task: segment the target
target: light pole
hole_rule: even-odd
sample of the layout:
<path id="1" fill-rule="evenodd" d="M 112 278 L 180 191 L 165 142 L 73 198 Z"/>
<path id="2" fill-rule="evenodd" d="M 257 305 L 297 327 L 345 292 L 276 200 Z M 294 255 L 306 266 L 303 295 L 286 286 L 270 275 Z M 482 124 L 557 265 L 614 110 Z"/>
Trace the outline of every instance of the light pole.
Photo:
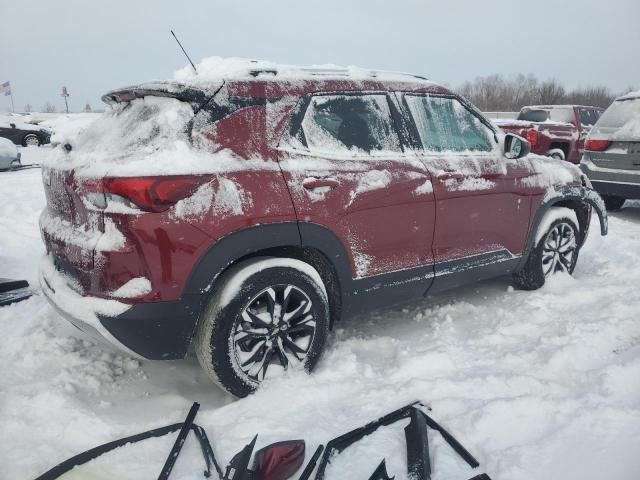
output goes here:
<path id="1" fill-rule="evenodd" d="M 61 96 L 64 97 L 65 103 L 66 112 L 67 114 L 69 113 L 67 97 L 69 97 L 69 94 L 66 86 L 63 86 L 62 88 L 62 92 Z"/>

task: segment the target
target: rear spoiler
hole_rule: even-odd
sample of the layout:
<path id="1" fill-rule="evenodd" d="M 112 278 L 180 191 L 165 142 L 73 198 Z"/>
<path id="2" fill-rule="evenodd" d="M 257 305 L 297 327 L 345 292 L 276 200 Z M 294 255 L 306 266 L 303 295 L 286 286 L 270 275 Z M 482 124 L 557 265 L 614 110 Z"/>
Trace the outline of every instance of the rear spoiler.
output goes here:
<path id="1" fill-rule="evenodd" d="M 132 86 L 124 87 L 107 92 L 101 97 L 103 102 L 109 105 L 113 105 L 118 103 L 129 102 L 137 98 L 141 98 L 147 96 L 151 96 L 173 98 L 189 103 L 197 109 L 204 105 L 210 97 L 219 90 L 221 84 L 207 84 L 200 86 L 194 86 L 183 84 L 178 82 L 162 81 L 157 82 L 150 82 Z"/>

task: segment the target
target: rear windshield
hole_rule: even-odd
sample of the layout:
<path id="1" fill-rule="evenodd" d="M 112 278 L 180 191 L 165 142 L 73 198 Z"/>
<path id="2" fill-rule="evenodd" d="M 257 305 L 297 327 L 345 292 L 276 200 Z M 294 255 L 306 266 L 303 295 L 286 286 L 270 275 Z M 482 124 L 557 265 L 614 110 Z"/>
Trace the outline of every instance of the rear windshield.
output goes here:
<path id="1" fill-rule="evenodd" d="M 593 130 L 594 134 L 598 133 L 602 135 L 611 134 L 624 127 L 629 124 L 634 124 L 640 121 L 640 98 L 633 98 L 631 99 L 617 100 L 603 113 Z"/>
<path id="2" fill-rule="evenodd" d="M 127 102 L 116 104 L 108 111 L 74 139 L 68 139 L 75 155 L 81 153 L 114 158 L 129 155 L 135 152 L 147 153 L 164 147 L 173 142 L 182 140 L 186 141 L 188 137 L 187 130 L 188 123 L 193 116 L 193 109 L 188 103 L 172 98 L 148 96 Z"/>
<path id="3" fill-rule="evenodd" d="M 567 108 L 539 109 L 523 109 L 519 114 L 517 119 L 532 122 L 544 122 L 548 121 L 566 123 L 573 123 L 574 119 L 573 109 Z"/>

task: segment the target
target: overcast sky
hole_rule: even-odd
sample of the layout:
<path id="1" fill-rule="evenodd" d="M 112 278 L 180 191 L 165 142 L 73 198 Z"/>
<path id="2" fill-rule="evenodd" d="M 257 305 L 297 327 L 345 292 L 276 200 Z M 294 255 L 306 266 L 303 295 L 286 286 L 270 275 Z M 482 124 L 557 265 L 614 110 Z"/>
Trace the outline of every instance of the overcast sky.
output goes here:
<path id="1" fill-rule="evenodd" d="M 71 110 L 79 110 L 87 103 L 101 109 L 100 95 L 111 88 L 148 80 L 169 78 L 187 62 L 168 31 L 172 27 L 195 62 L 210 55 L 249 57 L 296 64 L 327 63 L 409 71 L 455 87 L 467 79 L 493 74 L 535 73 L 539 78 L 557 78 L 569 88 L 603 83 L 616 92 L 631 86 L 640 87 L 640 0 L 420 0 L 285 0 L 281 1 L 215 0 L 0 0 L 0 84 L 10 79 L 17 111 L 28 103 L 38 110 L 47 100 L 62 108 L 61 87 L 67 85 Z M 0 110 L 10 109 L 9 97 L 1 97 Z"/>

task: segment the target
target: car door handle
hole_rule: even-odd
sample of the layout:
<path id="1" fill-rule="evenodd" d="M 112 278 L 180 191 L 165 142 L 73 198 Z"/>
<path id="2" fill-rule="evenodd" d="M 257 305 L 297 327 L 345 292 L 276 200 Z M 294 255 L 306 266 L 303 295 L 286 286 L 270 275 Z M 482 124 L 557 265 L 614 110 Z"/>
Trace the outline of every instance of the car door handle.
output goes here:
<path id="1" fill-rule="evenodd" d="M 317 188 L 328 187 L 332 189 L 339 185 L 339 181 L 335 179 L 331 178 L 322 178 L 310 177 L 303 180 L 302 184 L 305 189 L 312 190 Z"/>

